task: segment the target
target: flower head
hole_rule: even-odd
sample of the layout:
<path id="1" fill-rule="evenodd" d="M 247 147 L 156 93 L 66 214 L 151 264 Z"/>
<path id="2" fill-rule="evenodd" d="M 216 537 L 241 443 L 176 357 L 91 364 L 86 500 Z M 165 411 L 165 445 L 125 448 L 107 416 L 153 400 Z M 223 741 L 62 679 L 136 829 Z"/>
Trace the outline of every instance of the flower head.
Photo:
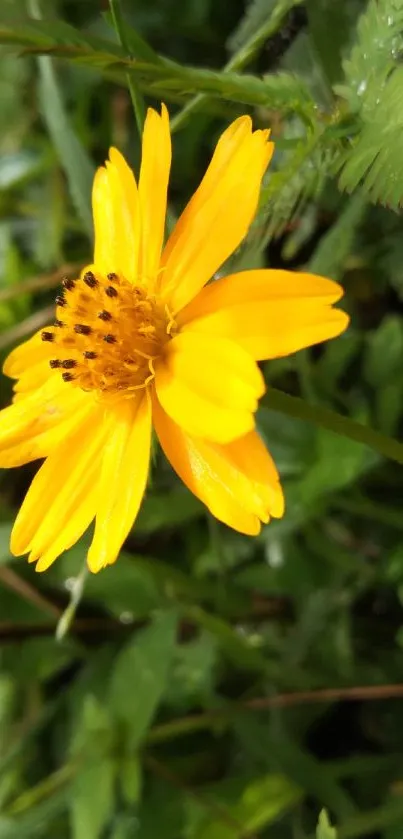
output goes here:
<path id="1" fill-rule="evenodd" d="M 138 512 L 148 478 L 152 424 L 167 457 L 182 480 L 220 521 L 246 534 L 258 534 L 262 522 L 283 515 L 283 497 L 276 468 L 255 429 L 255 411 L 265 386 L 257 361 L 282 356 L 340 334 L 348 324 L 347 314 L 331 307 L 342 295 L 342 288 L 334 282 L 314 275 L 271 270 L 253 270 L 231 275 L 206 285 L 244 238 L 256 212 L 261 181 L 274 149 L 267 130 L 252 131 L 250 117 L 240 117 L 222 134 L 204 178 L 163 248 L 171 145 L 167 110 L 163 105 L 161 115 L 149 109 L 144 130 L 141 168 L 138 183 L 119 151 L 111 148 L 108 162 L 96 174 L 93 190 L 95 238 L 94 260 L 76 280 L 66 279 L 56 301 L 56 321 L 10 353 L 3 371 L 16 380 L 13 404 L 0 412 L 0 467 L 10 467 L 45 457 L 16 518 L 10 547 L 15 555 L 27 553 L 39 571 L 48 567 L 60 553 L 73 546 L 95 518 L 95 529 L 87 561 L 92 572 L 114 562 Z"/>

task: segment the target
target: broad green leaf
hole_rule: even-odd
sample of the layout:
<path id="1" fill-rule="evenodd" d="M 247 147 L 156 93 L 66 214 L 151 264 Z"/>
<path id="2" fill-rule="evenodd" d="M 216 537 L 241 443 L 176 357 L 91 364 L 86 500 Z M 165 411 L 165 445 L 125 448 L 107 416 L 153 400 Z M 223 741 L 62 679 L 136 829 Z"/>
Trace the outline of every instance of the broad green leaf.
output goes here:
<path id="1" fill-rule="evenodd" d="M 159 613 L 148 627 L 136 633 L 119 654 L 114 670 L 111 676 L 109 696 L 111 709 L 118 719 L 126 726 L 128 750 L 133 751 L 145 737 L 166 688 L 175 649 L 177 617 L 173 611 Z"/>
<path id="2" fill-rule="evenodd" d="M 70 802 L 70 812 L 72 832 L 72 839 L 100 839 L 104 829 L 111 818 L 114 807 L 114 787 L 116 772 L 116 762 L 105 755 L 96 762 L 88 764 L 78 773 L 72 786 Z"/>

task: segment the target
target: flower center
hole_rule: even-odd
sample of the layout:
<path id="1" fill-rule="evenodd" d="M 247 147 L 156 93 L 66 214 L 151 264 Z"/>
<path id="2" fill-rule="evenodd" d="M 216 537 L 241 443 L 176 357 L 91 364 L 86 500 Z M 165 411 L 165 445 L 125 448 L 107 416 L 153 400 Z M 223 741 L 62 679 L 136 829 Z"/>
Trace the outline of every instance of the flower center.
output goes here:
<path id="1" fill-rule="evenodd" d="M 42 332 L 42 340 L 52 342 L 55 353 L 49 364 L 52 369 L 60 369 L 63 380 L 69 382 L 87 391 L 96 390 L 105 395 L 119 393 L 126 398 L 145 386 L 154 378 L 154 362 L 161 353 L 166 342 L 175 334 L 176 326 L 168 310 L 143 287 L 131 284 L 121 276 L 111 273 L 106 276 L 89 271 L 79 280 L 63 280 L 64 292 L 56 298 L 57 318 L 52 328 Z"/>

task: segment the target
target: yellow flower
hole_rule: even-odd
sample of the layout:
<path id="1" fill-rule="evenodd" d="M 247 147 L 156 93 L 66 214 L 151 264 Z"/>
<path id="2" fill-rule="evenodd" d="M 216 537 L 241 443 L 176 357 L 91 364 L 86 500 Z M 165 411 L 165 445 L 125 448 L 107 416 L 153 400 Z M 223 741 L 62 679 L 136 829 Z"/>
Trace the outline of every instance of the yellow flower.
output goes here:
<path id="1" fill-rule="evenodd" d="M 247 115 L 234 121 L 220 138 L 206 173 L 163 249 L 167 191 L 171 154 L 168 113 L 163 105 L 161 115 L 149 109 L 144 131 L 139 184 L 121 154 L 112 147 L 108 162 L 96 172 L 92 196 L 95 232 L 94 262 L 75 280 L 65 280 L 63 293 L 57 297 L 56 322 L 11 352 L 4 366 L 5 374 L 16 379 L 14 403 L 0 412 L 0 467 L 11 467 L 45 457 L 16 518 L 10 546 L 14 555 L 28 554 L 40 572 L 77 541 L 95 518 L 95 529 L 87 560 L 92 572 L 114 562 L 139 510 L 149 471 L 152 423 L 164 452 L 181 479 L 218 519 L 244 534 L 258 534 L 262 522 L 283 515 L 283 497 L 276 468 L 255 429 L 254 415 L 265 385 L 256 361 L 283 356 L 340 334 L 348 324 L 347 314 L 331 307 L 344 293 L 339 285 L 322 277 L 272 270 L 249 270 L 206 284 L 243 240 L 256 212 L 261 181 L 274 149 L 267 130 L 253 131 Z"/>

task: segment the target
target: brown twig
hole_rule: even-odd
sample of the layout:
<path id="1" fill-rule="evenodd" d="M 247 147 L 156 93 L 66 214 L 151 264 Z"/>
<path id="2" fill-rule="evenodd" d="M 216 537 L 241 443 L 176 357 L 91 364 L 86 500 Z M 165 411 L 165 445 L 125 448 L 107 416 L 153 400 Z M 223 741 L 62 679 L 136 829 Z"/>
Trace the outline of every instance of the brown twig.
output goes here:
<path id="1" fill-rule="evenodd" d="M 389 684 L 387 685 L 357 686 L 344 688 L 326 688 L 313 691 L 304 691 L 296 693 L 278 694 L 277 696 L 258 698 L 253 699 L 246 702 L 244 706 L 254 710 L 264 710 L 271 707 L 286 707 L 299 704 L 328 702 L 339 701 L 361 701 L 389 699 L 399 697 L 403 697 L 403 684 Z"/>
<path id="2" fill-rule="evenodd" d="M 14 643 L 34 637 L 45 637 L 54 636 L 57 624 L 56 620 L 53 622 L 39 622 L 31 623 L 29 622 L 17 623 L 10 621 L 0 621 L 0 643 Z M 122 634 L 128 634 L 141 625 L 139 622 L 125 624 L 115 620 L 106 618 L 76 618 L 71 628 L 71 633 L 78 636 L 99 635 L 104 632 L 106 638 L 110 637 L 111 633 Z"/>
<path id="3" fill-rule="evenodd" d="M 157 743 L 195 732 L 212 728 L 218 723 L 227 724 L 236 716 L 246 711 L 263 711 L 275 708 L 293 707 L 298 705 L 331 702 L 360 701 L 372 701 L 387 700 L 395 698 L 403 698 L 403 683 L 382 685 L 359 686 L 340 688 L 326 688 L 316 690 L 286 693 L 265 697 L 260 697 L 238 703 L 229 704 L 225 708 L 204 713 L 191 715 L 156 726 L 150 731 L 147 739 L 149 743 Z"/>
<path id="4" fill-rule="evenodd" d="M 43 274 L 30 278 L 20 283 L 4 288 L 0 290 L 0 303 L 13 299 L 23 294 L 54 288 L 60 284 L 64 276 L 77 275 L 82 268 L 82 264 L 73 264 L 67 263 L 58 268 L 55 272 Z"/>
<path id="5" fill-rule="evenodd" d="M 41 309 L 9 329 L 0 336 L 0 350 L 12 344 L 15 343 L 44 326 L 47 322 L 53 318 L 55 313 L 55 306 L 48 306 L 48 307 Z"/>
<path id="6" fill-rule="evenodd" d="M 0 582 L 15 592 L 24 599 L 35 605 L 40 609 L 58 618 L 61 616 L 63 610 L 49 600 L 30 583 L 23 579 L 9 567 L 3 566 L 0 569 Z"/>

